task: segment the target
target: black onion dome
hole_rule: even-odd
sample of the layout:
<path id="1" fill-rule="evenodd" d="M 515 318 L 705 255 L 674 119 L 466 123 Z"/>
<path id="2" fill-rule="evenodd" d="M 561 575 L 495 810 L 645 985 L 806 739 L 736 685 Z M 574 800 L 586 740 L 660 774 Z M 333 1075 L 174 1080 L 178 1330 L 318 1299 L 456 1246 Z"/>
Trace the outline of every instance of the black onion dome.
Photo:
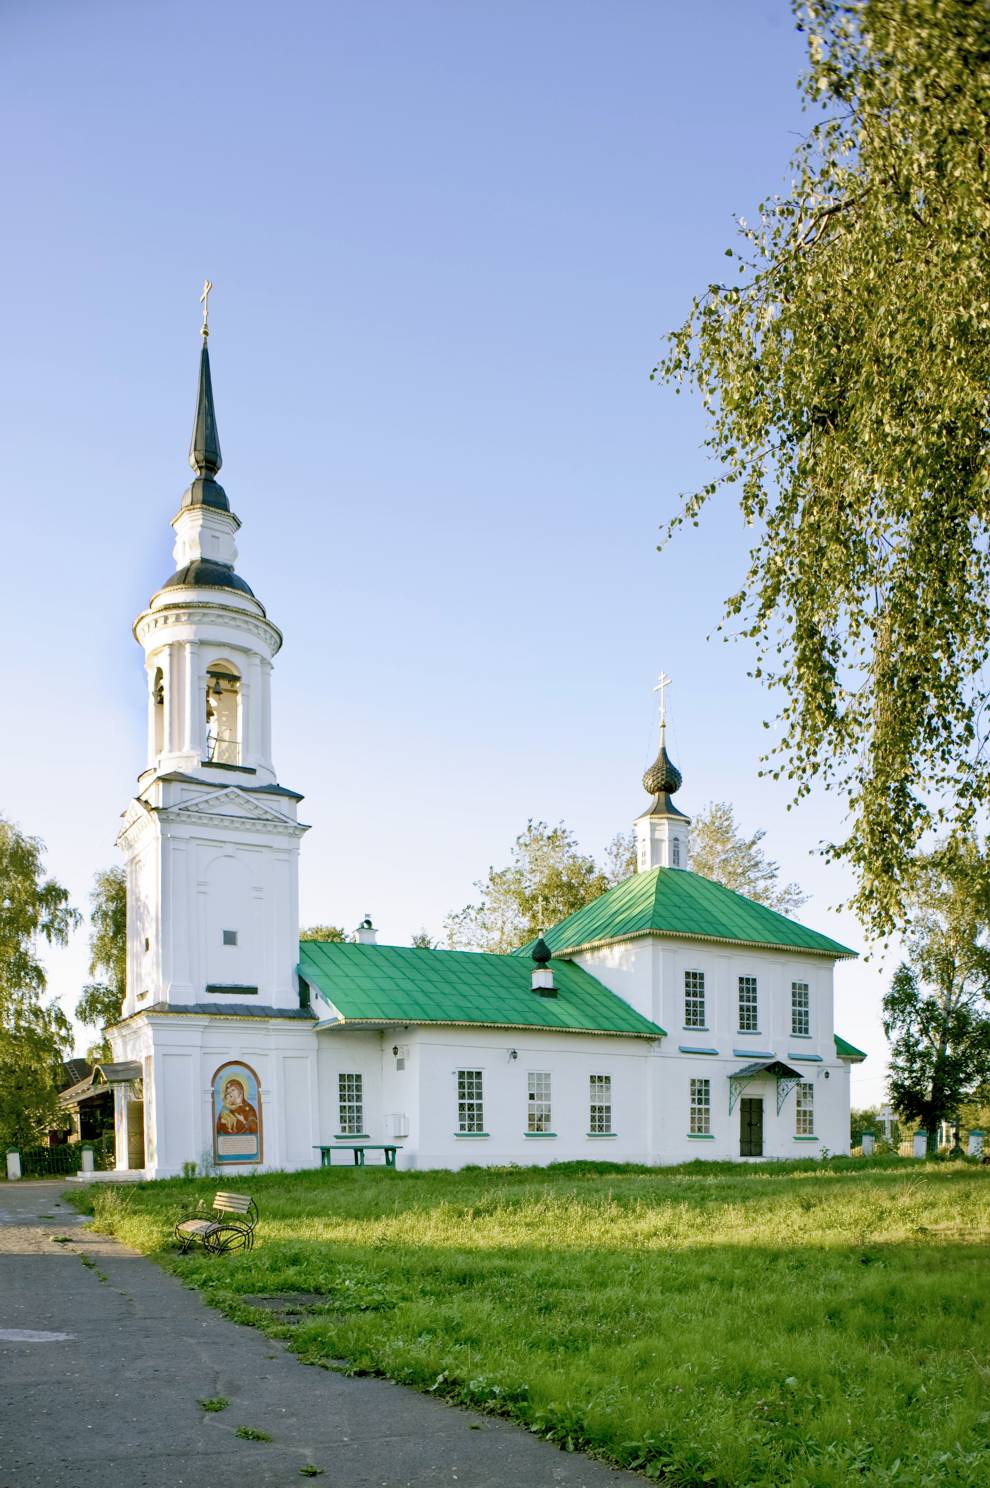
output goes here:
<path id="1" fill-rule="evenodd" d="M 542 934 L 540 934 L 535 944 L 531 953 L 532 960 L 539 966 L 543 967 L 550 961 L 553 954 L 543 938 Z"/>
<path id="2" fill-rule="evenodd" d="M 234 570 L 231 565 L 208 559 L 196 559 L 172 575 L 162 587 L 166 588 L 171 587 L 224 588 L 238 591 L 254 598 L 253 590 Z"/>
<path id="3" fill-rule="evenodd" d="M 643 785 L 648 795 L 659 796 L 676 792 L 682 784 L 682 775 L 670 759 L 663 744 L 661 744 L 659 753 L 656 759 L 643 776 Z"/>

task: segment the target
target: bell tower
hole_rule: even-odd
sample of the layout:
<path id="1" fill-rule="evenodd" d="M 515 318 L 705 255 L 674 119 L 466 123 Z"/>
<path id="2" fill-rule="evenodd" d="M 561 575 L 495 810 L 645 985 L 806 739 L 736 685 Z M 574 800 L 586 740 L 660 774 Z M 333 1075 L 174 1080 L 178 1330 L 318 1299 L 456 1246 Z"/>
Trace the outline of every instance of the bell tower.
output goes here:
<path id="1" fill-rule="evenodd" d="M 132 631 L 144 651 L 147 691 L 147 761 L 118 839 L 126 864 L 128 905 L 126 1017 L 147 1009 L 247 1005 L 298 1009 L 298 849 L 305 827 L 297 821 L 298 793 L 279 785 L 272 757 L 271 668 L 283 638 L 247 582 L 236 572 L 238 520 L 217 477 L 222 464 L 212 384 L 207 319 L 209 284 L 204 290 L 204 310 L 195 413 L 189 459 L 194 474 L 173 520 L 175 569 L 136 620 Z"/>

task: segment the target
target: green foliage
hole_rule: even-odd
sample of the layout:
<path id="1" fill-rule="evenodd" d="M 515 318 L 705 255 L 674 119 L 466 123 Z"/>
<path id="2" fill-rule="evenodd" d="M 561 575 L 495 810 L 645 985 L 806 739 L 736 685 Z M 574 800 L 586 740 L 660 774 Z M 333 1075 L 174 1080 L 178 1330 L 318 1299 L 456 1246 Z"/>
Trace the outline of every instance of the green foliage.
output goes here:
<path id="1" fill-rule="evenodd" d="M 609 887 L 613 887 L 635 874 L 637 870 L 637 848 L 635 831 L 631 830 L 629 832 L 616 834 L 605 847 L 603 870 Z"/>
<path id="2" fill-rule="evenodd" d="M 727 802 L 712 802 L 694 817 L 691 828 L 690 869 L 696 873 L 786 915 L 794 914 L 807 899 L 796 883 L 778 884 L 779 865 L 766 857 L 759 845 L 766 834 L 760 829 L 748 838 L 743 836 L 735 821 L 733 809 Z"/>
<path id="3" fill-rule="evenodd" d="M 414 933 L 411 939 L 411 948 L 428 949 L 435 949 L 435 943 L 425 927 Z"/>
<path id="4" fill-rule="evenodd" d="M 480 900 L 447 917 L 444 923 L 448 947 L 505 953 L 525 944 L 540 932 L 603 894 L 612 885 L 608 873 L 597 865 L 592 857 L 580 853 L 573 835 L 562 822 L 551 828 L 547 823 L 530 819 L 524 832 L 515 841 L 511 865 L 501 869 L 490 868 L 488 878 L 475 884 Z"/>
<path id="5" fill-rule="evenodd" d="M 254 1252 L 227 1257 L 221 1269 L 208 1255 L 182 1261 L 182 1277 L 239 1322 L 251 1322 L 310 1362 L 391 1379 L 516 1421 L 544 1437 L 676 1485 L 902 1488 L 984 1488 L 990 1435 L 982 1361 L 990 1324 L 990 1257 L 984 1240 L 990 1173 L 977 1165 L 837 1158 L 749 1165 L 702 1162 L 666 1169 L 587 1162 L 539 1168 L 465 1169 L 456 1173 L 342 1169 L 247 1179 L 263 1213 Z M 212 1185 L 171 1180 L 129 1187 L 121 1202 L 102 1186 L 73 1196 L 80 1207 L 92 1206 L 97 1226 L 175 1266 L 171 1227 Z M 277 1295 L 292 1317 L 256 1304 Z"/>
<path id="6" fill-rule="evenodd" d="M 229 1399 L 225 1397 L 212 1397 L 199 1400 L 199 1405 L 204 1412 L 211 1413 L 219 1413 L 228 1407 L 230 1403 Z"/>
<path id="7" fill-rule="evenodd" d="M 71 932 L 79 923 L 79 914 L 70 905 L 68 892 L 53 879 L 44 877 L 43 863 L 44 845 L 39 839 L 27 837 L 11 823 L 0 816 L 0 1000 L 11 994 L 42 994 L 47 986 L 44 969 L 36 954 L 38 937 L 53 945 L 65 945 Z"/>
<path id="8" fill-rule="evenodd" d="M 235 1429 L 234 1435 L 242 1439 L 260 1442 L 271 1442 L 273 1439 L 270 1434 L 252 1427 L 242 1425 Z"/>
<path id="9" fill-rule="evenodd" d="M 37 952 L 38 939 L 63 946 L 80 920 L 64 887 L 44 875 L 44 844 L 27 836 L 0 817 L 0 1141 L 28 1145 L 52 1128 L 64 1125 L 57 1101 L 62 1062 L 71 1047 L 71 1027 L 57 1004 L 42 1001 L 47 979 Z"/>
<path id="10" fill-rule="evenodd" d="M 316 925 L 300 930 L 300 940 L 341 943 L 347 940 L 346 932 L 342 928 L 331 925 Z"/>
<path id="11" fill-rule="evenodd" d="M 739 248 L 727 250 L 728 278 L 708 285 L 667 343 L 653 376 L 673 384 L 696 384 L 709 418 L 708 447 L 719 470 L 668 525 L 694 522 L 720 486 L 734 490 L 754 538 L 747 575 L 727 604 L 727 620 L 758 645 L 757 676 L 782 695 L 780 741 L 769 757 L 774 778 L 787 775 L 801 799 L 819 779 L 849 801 L 849 833 L 827 850 L 848 860 L 857 878 L 856 909 L 869 929 L 883 933 L 903 919 L 906 870 L 924 833 L 941 822 L 965 829 L 990 798 L 990 774 L 980 717 L 988 696 L 985 671 L 990 640 L 990 418 L 990 197 L 986 151 L 990 93 L 990 9 L 970 0 L 794 0 L 810 48 L 803 95 L 815 118 L 793 157 L 789 189 L 763 203 L 755 226 L 739 221 Z"/>
<path id="12" fill-rule="evenodd" d="M 114 867 L 96 872 L 90 897 L 90 975 L 100 979 L 86 985 L 76 1007 L 76 1015 L 83 1023 L 103 1029 L 119 1021 L 126 991 L 126 930 L 127 914 L 125 873 L 121 867 Z M 97 1051 L 101 1057 L 108 1057 L 110 1044 L 106 1041 Z"/>
<path id="13" fill-rule="evenodd" d="M 974 839 L 954 839 L 918 861 L 905 899 L 912 916 L 906 939 L 908 962 L 897 969 L 883 1003 L 883 1027 L 891 1043 L 889 1087 L 892 1102 L 901 1115 L 933 1133 L 940 1121 L 954 1118 L 965 1101 L 974 1098 L 990 1078 L 990 1017 L 986 1008 L 990 987 L 990 862 Z"/>

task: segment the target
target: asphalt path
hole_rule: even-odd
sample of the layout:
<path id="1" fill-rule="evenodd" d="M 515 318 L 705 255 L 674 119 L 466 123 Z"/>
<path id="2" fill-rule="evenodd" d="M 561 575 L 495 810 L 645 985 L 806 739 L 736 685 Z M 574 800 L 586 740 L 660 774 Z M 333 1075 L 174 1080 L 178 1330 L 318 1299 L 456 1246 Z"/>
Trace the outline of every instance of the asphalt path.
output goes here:
<path id="1" fill-rule="evenodd" d="M 427 1488 L 454 1483 L 463 1488 L 632 1488 L 645 1480 L 566 1453 L 514 1426 L 383 1381 L 353 1378 L 301 1363 L 284 1346 L 254 1329 L 231 1322 L 203 1303 L 200 1294 L 117 1242 L 91 1232 L 63 1199 L 63 1182 L 0 1182 L 0 1488 L 277 1488 L 310 1480 L 303 1468 L 321 1469 L 311 1480 L 331 1488 Z M 198 1401 L 219 1396 L 231 1402 L 222 1412 L 205 1413 Z M 271 1442 L 241 1439 L 238 1426 L 269 1434 Z"/>

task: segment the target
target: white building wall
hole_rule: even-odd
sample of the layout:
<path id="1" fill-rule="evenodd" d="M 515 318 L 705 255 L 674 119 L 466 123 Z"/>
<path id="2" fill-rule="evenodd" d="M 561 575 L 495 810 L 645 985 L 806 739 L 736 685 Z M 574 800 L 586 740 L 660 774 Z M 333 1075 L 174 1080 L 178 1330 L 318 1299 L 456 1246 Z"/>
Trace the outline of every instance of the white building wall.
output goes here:
<path id="1" fill-rule="evenodd" d="M 459 1168 L 466 1165 L 541 1164 L 582 1158 L 648 1162 L 646 1068 L 650 1043 L 646 1040 L 503 1030 L 423 1027 L 385 1031 L 386 1063 L 393 1066 L 386 1085 L 390 1100 L 406 1102 L 410 1136 L 402 1140 L 401 1166 Z M 483 1075 L 485 1136 L 458 1135 L 457 1070 L 480 1069 Z M 551 1074 L 551 1136 L 528 1136 L 528 1076 L 531 1071 Z M 589 1136 L 589 1079 L 592 1074 L 612 1076 L 613 1133 L 605 1137 Z M 392 1046 L 407 1047 L 406 1071 L 395 1072 Z M 413 1099 L 401 1092 L 402 1076 L 408 1075 Z"/>

